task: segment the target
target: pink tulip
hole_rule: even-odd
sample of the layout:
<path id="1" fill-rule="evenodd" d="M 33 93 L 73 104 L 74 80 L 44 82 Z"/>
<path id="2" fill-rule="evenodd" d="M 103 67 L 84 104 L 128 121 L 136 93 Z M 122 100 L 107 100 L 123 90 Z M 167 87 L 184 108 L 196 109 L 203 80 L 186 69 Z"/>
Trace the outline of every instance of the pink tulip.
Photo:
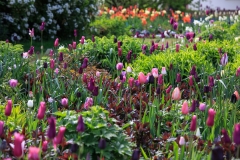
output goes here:
<path id="1" fill-rule="evenodd" d="M 54 43 L 54 47 L 58 47 L 59 43 L 59 39 L 57 37 Z"/>
<path id="2" fill-rule="evenodd" d="M 29 28 L 29 34 L 31 38 L 34 37 L 34 29 L 33 27 L 31 31 Z"/>
<path id="3" fill-rule="evenodd" d="M 64 139 L 64 134 L 66 130 L 66 127 L 62 126 L 59 128 L 59 131 L 57 135 L 54 139 L 55 144 L 57 144 L 57 145 L 62 143 L 63 137 Z"/>
<path id="4" fill-rule="evenodd" d="M 240 144 L 240 123 L 238 123 L 234 125 L 233 137 L 233 141 L 238 147 Z"/>
<path id="5" fill-rule="evenodd" d="M 29 147 L 28 160 L 40 160 L 40 157 L 39 152 L 40 154 L 40 148 L 34 147 L 30 146 L 32 147 Z"/>
<path id="6" fill-rule="evenodd" d="M 181 93 L 179 87 L 177 87 L 173 90 L 172 95 L 172 100 L 180 100 L 181 98 Z"/>
<path id="7" fill-rule="evenodd" d="M 214 119 L 216 112 L 214 109 L 210 108 L 208 111 L 208 117 L 206 123 L 209 127 L 212 127 L 214 124 Z"/>
<path id="8" fill-rule="evenodd" d="M 187 115 L 189 112 L 188 106 L 188 102 L 185 100 L 182 106 L 181 110 L 183 115 Z"/>
<path id="9" fill-rule="evenodd" d="M 180 146 L 185 145 L 185 138 L 182 136 L 181 135 L 179 142 L 179 144 Z"/>
<path id="10" fill-rule="evenodd" d="M 138 80 L 140 84 L 145 84 L 146 82 L 146 75 L 145 77 L 144 73 L 140 72 L 138 76 Z"/>
<path id="11" fill-rule="evenodd" d="M 76 42 L 74 41 L 72 45 L 72 48 L 75 49 L 76 49 Z"/>
<path id="12" fill-rule="evenodd" d="M 37 116 L 38 119 L 41 120 L 43 119 L 46 111 L 46 106 L 45 102 L 40 102 L 40 104 Z"/>
<path id="13" fill-rule="evenodd" d="M 12 107 L 12 100 L 8 100 L 7 103 L 6 107 L 5 108 L 5 114 L 6 116 L 10 116 L 11 115 Z"/>
<path id="14" fill-rule="evenodd" d="M 205 111 L 206 107 L 206 104 L 204 103 L 200 103 L 199 108 L 200 109 L 198 110 Z"/>
<path id="15" fill-rule="evenodd" d="M 9 81 L 9 85 L 13 88 L 15 88 L 17 86 L 18 82 L 16 79 L 10 79 Z"/>
<path id="16" fill-rule="evenodd" d="M 67 106 L 68 104 L 68 99 L 66 98 L 62 98 L 61 103 L 63 106 Z"/>
<path id="17" fill-rule="evenodd" d="M 171 92 L 172 86 L 171 84 L 166 90 L 166 94 L 169 94 Z"/>
<path id="18" fill-rule="evenodd" d="M 120 69 L 121 71 L 123 67 L 123 63 L 119 63 L 116 65 L 116 69 L 120 71 Z"/>
<path id="19" fill-rule="evenodd" d="M 192 118 L 190 125 L 190 131 L 194 132 L 196 130 L 197 126 L 197 116 L 195 115 L 193 115 Z"/>
<path id="20" fill-rule="evenodd" d="M 130 77 L 128 81 L 129 87 L 132 88 L 134 84 L 134 78 Z"/>
<path id="21" fill-rule="evenodd" d="M 157 78 L 158 76 L 158 68 L 152 68 L 152 74 L 154 78 Z"/>
<path id="22" fill-rule="evenodd" d="M 18 158 L 21 158 L 22 157 L 24 153 L 23 150 L 24 152 L 24 147 L 25 143 L 24 140 L 24 136 L 18 133 L 14 133 L 14 143 L 12 147 L 13 147 L 13 155 Z"/>

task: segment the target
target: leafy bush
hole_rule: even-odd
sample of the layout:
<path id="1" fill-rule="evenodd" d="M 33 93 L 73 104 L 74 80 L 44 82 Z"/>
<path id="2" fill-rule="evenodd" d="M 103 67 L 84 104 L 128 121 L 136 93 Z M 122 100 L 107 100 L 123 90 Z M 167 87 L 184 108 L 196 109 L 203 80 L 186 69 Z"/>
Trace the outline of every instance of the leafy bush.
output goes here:
<path id="1" fill-rule="evenodd" d="M 80 156 L 85 158 L 88 153 L 91 155 L 92 159 L 96 159 L 101 154 L 101 150 L 98 146 L 100 138 L 104 138 L 106 141 L 106 148 L 102 151 L 102 155 L 107 159 L 129 159 L 132 153 L 131 148 L 135 145 L 127 140 L 129 139 L 125 133 L 123 133 L 123 129 L 116 125 L 116 120 L 113 118 L 109 118 L 109 112 L 101 107 L 99 106 L 92 106 L 88 111 L 84 111 L 79 114 L 73 111 L 56 112 L 55 115 L 58 116 L 57 123 L 58 126 L 65 126 L 66 128 L 65 136 L 68 141 L 73 139 L 73 143 L 80 145 L 78 146 L 83 146 L 83 150 Z M 81 113 L 84 120 L 85 127 L 85 131 L 79 134 L 76 129 L 78 121 L 78 118 Z"/>
<path id="2" fill-rule="evenodd" d="M 167 67 L 171 64 L 173 64 L 174 68 L 177 68 L 179 72 L 181 72 L 183 76 L 188 76 L 191 68 L 194 64 L 196 66 L 198 73 L 202 73 L 203 68 L 206 73 L 212 73 L 214 70 L 213 65 L 207 61 L 207 56 L 203 55 L 201 55 L 197 52 L 193 51 L 185 51 L 183 50 L 178 53 L 171 53 L 169 52 L 156 54 L 148 56 L 144 55 L 145 54 L 140 54 L 140 56 L 137 60 L 133 62 L 133 67 L 135 72 L 141 72 L 141 71 L 146 73 L 150 72 L 152 68 L 156 67 L 157 68 Z"/>
<path id="3" fill-rule="evenodd" d="M 113 35 L 118 36 L 123 35 L 128 32 L 128 28 L 126 28 L 126 21 L 119 17 L 116 17 L 112 19 L 105 15 L 103 16 L 98 17 L 95 21 L 90 24 L 91 27 L 93 27 L 92 30 L 95 31 L 94 34 L 100 36 L 107 36 L 109 37 Z"/>

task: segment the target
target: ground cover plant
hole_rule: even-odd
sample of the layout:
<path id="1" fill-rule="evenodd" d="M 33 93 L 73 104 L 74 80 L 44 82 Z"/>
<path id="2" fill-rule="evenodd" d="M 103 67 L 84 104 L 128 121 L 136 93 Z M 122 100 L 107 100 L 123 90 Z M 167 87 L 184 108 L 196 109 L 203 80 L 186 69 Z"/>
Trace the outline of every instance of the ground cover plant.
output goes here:
<path id="1" fill-rule="evenodd" d="M 34 30 L 29 30 L 30 48 L 26 52 L 20 44 L 12 44 L 8 40 L 0 42 L 0 110 L 0 154 L 3 159 L 93 159 L 130 159 L 134 160 L 143 159 L 229 159 L 239 158 L 240 132 L 239 114 L 240 98 L 240 61 L 239 52 L 240 44 L 232 33 L 239 25 L 226 25 L 219 22 L 214 25 L 209 24 L 210 19 L 205 22 L 206 26 L 200 29 L 209 31 L 208 36 L 192 31 L 185 33 L 178 30 L 178 23 L 176 17 L 169 17 L 169 24 L 176 32 L 171 40 L 163 37 L 149 41 L 145 41 L 145 37 L 139 38 L 126 35 L 121 36 L 111 35 L 107 38 L 95 36 L 87 38 L 83 35 L 72 40 L 65 46 L 58 37 L 53 42 L 49 53 L 37 52 L 32 41 Z M 218 37 L 212 27 L 220 26 L 224 28 L 230 37 L 224 40 Z M 70 32 L 75 34 L 77 30 Z"/>

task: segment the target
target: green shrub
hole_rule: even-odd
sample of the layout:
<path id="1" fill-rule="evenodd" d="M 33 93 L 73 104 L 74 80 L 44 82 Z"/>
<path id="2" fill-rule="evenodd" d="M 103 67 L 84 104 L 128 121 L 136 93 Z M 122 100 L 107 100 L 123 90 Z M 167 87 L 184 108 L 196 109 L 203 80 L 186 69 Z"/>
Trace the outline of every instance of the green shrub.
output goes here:
<path id="1" fill-rule="evenodd" d="M 95 21 L 90 24 L 91 27 L 93 27 L 92 30 L 94 31 L 93 33 L 98 36 L 107 36 L 109 37 L 113 35 L 118 36 L 123 35 L 128 32 L 128 30 L 130 29 L 126 28 L 126 20 L 121 19 L 123 18 L 117 17 L 113 18 L 113 19 L 105 15 L 101 16 L 99 16 Z"/>
<path id="2" fill-rule="evenodd" d="M 79 114 L 73 111 L 56 112 L 55 115 L 58 116 L 57 121 L 57 125 L 66 127 L 65 137 L 67 141 L 71 140 L 75 143 L 81 146 L 83 150 L 80 156 L 85 158 L 88 153 L 91 155 L 92 159 L 97 159 L 97 156 L 100 156 L 101 151 L 98 145 L 100 138 L 104 138 L 106 141 L 106 148 L 102 151 L 102 155 L 107 159 L 117 159 L 115 160 L 124 159 L 130 159 L 131 154 L 132 150 L 131 148 L 135 145 L 129 141 L 127 136 L 119 126 L 115 124 L 116 120 L 113 118 L 109 118 L 109 112 L 101 107 L 99 106 L 92 106 L 88 111 L 84 111 Z M 85 127 L 85 131 L 80 134 L 76 129 L 78 121 L 78 118 L 81 113 L 84 120 Z"/>
<path id="3" fill-rule="evenodd" d="M 151 69 L 155 67 L 158 68 L 167 67 L 171 65 L 169 64 L 173 64 L 174 68 L 177 68 L 178 71 L 181 72 L 182 76 L 188 76 L 191 68 L 194 64 L 196 66 L 198 73 L 202 73 L 202 69 L 203 70 L 208 73 L 212 73 L 214 70 L 212 64 L 207 61 L 205 55 L 201 55 L 197 52 L 193 51 L 194 50 L 186 51 L 183 50 L 178 53 L 171 53 L 169 52 L 156 54 L 148 56 L 141 54 L 139 58 L 137 58 L 137 60 L 133 62 L 133 65 L 134 71 L 138 72 L 142 72 L 146 73 L 151 72 Z"/>

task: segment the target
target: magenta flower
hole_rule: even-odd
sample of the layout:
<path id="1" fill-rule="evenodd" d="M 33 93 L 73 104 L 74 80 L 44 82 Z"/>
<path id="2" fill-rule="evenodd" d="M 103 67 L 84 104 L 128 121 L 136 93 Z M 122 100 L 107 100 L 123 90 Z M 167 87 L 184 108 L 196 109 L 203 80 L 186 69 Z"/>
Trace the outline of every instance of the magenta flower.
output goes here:
<path id="1" fill-rule="evenodd" d="M 11 115 L 12 107 L 12 100 L 8 100 L 7 103 L 6 107 L 5 108 L 5 114 L 6 116 L 10 116 Z"/>
<path id="2" fill-rule="evenodd" d="M 56 145 L 61 144 L 64 137 L 64 134 L 66 130 L 66 127 L 62 126 L 59 128 L 59 131 L 57 135 L 54 139 L 54 142 Z"/>
<path id="3" fill-rule="evenodd" d="M 83 62 L 81 67 L 84 69 L 87 68 L 88 64 L 88 58 L 84 58 Z"/>
<path id="4" fill-rule="evenodd" d="M 34 29 L 33 27 L 31 31 L 29 28 L 29 34 L 31 38 L 34 37 Z"/>
<path id="5" fill-rule="evenodd" d="M 96 36 L 92 35 L 92 42 L 95 42 L 95 37 Z"/>
<path id="6" fill-rule="evenodd" d="M 177 73 L 176 78 L 176 82 L 179 83 L 181 82 L 181 74 L 179 73 Z"/>
<path id="7" fill-rule="evenodd" d="M 49 119 L 48 117 L 48 121 L 49 127 L 47 131 L 47 135 L 49 139 L 53 139 L 56 135 L 56 119 L 54 117 L 50 117 Z"/>
<path id="8" fill-rule="evenodd" d="M 197 50 L 197 46 L 196 42 L 193 46 L 193 50 L 196 51 Z"/>
<path id="9" fill-rule="evenodd" d="M 82 116 L 81 114 L 78 119 L 78 122 L 76 130 L 79 132 L 84 132 L 85 131 L 85 127 Z"/>
<path id="10" fill-rule="evenodd" d="M 214 77 L 210 76 L 208 78 L 208 84 L 210 87 L 214 87 Z"/>
<path id="11" fill-rule="evenodd" d="M 224 143 L 226 143 L 231 144 L 232 142 L 228 134 L 227 130 L 223 129 L 221 131 L 223 139 L 222 139 Z"/>
<path id="12" fill-rule="evenodd" d="M 172 85 L 170 85 L 166 90 L 166 94 L 170 94 L 172 87 Z M 174 91 L 176 89 L 175 87 Z M 174 95 L 175 95 L 175 94 L 174 93 Z"/>
<path id="13" fill-rule="evenodd" d="M 14 133 L 14 144 L 12 145 L 13 149 L 13 155 L 18 158 L 21 158 L 23 156 L 24 152 L 24 144 L 25 146 L 24 136 L 18 133 Z"/>
<path id="14" fill-rule="evenodd" d="M 37 116 L 38 119 L 41 120 L 43 119 L 46 111 L 46 106 L 45 102 L 40 102 L 40 104 Z"/>
<path id="15" fill-rule="evenodd" d="M 238 146 L 240 145 L 240 123 L 238 123 L 234 125 L 233 138 L 234 143 Z"/>
<path id="16" fill-rule="evenodd" d="M 4 133 L 4 121 L 0 121 L 0 138 Z"/>
<path id="17" fill-rule="evenodd" d="M 34 46 L 31 46 L 29 50 L 28 49 L 28 54 L 31 55 L 34 53 Z"/>
<path id="18" fill-rule="evenodd" d="M 193 76 L 191 74 L 189 77 L 189 83 L 188 81 L 189 85 L 189 86 L 193 86 L 194 82 L 193 81 Z"/>
<path id="19" fill-rule="evenodd" d="M 16 79 L 10 79 L 9 81 L 9 85 L 13 88 L 15 88 L 17 86 L 18 82 Z"/>
<path id="20" fill-rule="evenodd" d="M 32 147 L 29 147 L 28 160 L 40 160 L 40 157 L 39 152 L 40 154 L 40 148 L 34 147 L 30 146 Z"/>
<path id="21" fill-rule="evenodd" d="M 67 106 L 68 104 L 68 99 L 66 98 L 62 98 L 61 103 L 63 106 Z"/>
<path id="22" fill-rule="evenodd" d="M 176 21 L 173 25 L 173 29 L 176 30 L 178 29 L 178 23 Z"/>
<path id="23" fill-rule="evenodd" d="M 54 47 L 58 47 L 59 43 L 59 39 L 57 37 L 54 43 Z"/>
<path id="24" fill-rule="evenodd" d="M 164 80 L 163 77 L 163 75 L 161 73 L 158 77 L 158 85 L 162 85 Z"/>
<path id="25" fill-rule="evenodd" d="M 85 38 L 86 37 L 82 36 L 80 42 L 82 44 L 84 44 L 85 40 Z"/>
<path id="26" fill-rule="evenodd" d="M 214 119 L 216 112 L 214 109 L 210 108 L 208 111 L 208 117 L 206 123 L 209 127 L 212 127 L 214 124 Z"/>
<path id="27" fill-rule="evenodd" d="M 119 63 L 116 65 L 116 69 L 120 71 L 120 69 L 121 71 L 123 67 L 123 63 Z"/>
<path id="28" fill-rule="evenodd" d="M 49 53 L 49 56 L 52 57 L 54 53 L 55 52 L 51 49 Z"/>
<path id="29" fill-rule="evenodd" d="M 170 23 L 172 26 L 175 22 L 175 21 L 173 17 L 171 17 L 170 19 Z"/>
<path id="30" fill-rule="evenodd" d="M 69 51 L 72 51 L 73 47 L 72 44 L 69 44 L 68 47 Z"/>
<path id="31" fill-rule="evenodd" d="M 93 97 L 94 96 L 98 96 L 99 87 L 98 86 L 94 86 L 94 88 L 92 92 Z"/>
<path id="32" fill-rule="evenodd" d="M 54 59 L 50 59 L 50 68 L 53 69 L 55 68 L 55 63 Z"/>
<path id="33" fill-rule="evenodd" d="M 134 78 L 132 77 L 130 77 L 128 81 L 129 87 L 132 88 L 134 84 Z"/>
<path id="34" fill-rule="evenodd" d="M 74 41 L 72 45 L 72 48 L 75 49 L 76 49 L 76 45 L 77 45 L 75 41 Z"/>
<path id="35" fill-rule="evenodd" d="M 82 80 L 84 83 L 87 83 L 87 74 L 85 73 L 83 73 Z M 90 80 L 91 82 L 91 79 Z M 94 84 L 93 85 L 94 87 Z"/>
<path id="36" fill-rule="evenodd" d="M 43 141 L 42 146 L 42 151 L 45 152 L 48 150 L 48 141 L 44 140 L 46 141 Z"/>
<path id="37" fill-rule="evenodd" d="M 240 77 L 240 67 L 238 67 L 236 71 L 236 77 Z"/>
<path id="38" fill-rule="evenodd" d="M 190 125 L 190 131 L 194 132 L 196 130 L 197 126 L 197 116 L 195 115 L 193 115 L 192 118 Z"/>
<path id="39" fill-rule="evenodd" d="M 62 62 L 63 60 L 63 52 L 60 52 L 59 55 L 59 62 Z"/>
<path id="40" fill-rule="evenodd" d="M 45 22 L 42 22 L 40 27 L 40 31 L 43 31 L 45 27 Z"/>
<path id="41" fill-rule="evenodd" d="M 55 74 L 58 74 L 59 73 L 59 69 L 57 67 L 54 71 Z"/>

